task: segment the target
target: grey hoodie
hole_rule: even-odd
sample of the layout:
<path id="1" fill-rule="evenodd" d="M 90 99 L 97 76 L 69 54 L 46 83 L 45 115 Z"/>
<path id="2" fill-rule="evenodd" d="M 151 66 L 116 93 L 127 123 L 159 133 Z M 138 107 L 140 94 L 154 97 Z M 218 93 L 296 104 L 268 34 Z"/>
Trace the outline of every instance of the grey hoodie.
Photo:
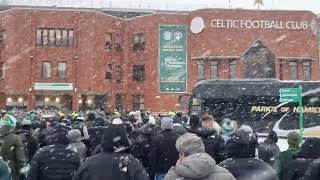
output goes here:
<path id="1" fill-rule="evenodd" d="M 191 179 L 196 180 L 215 180 L 219 179 L 224 180 L 235 180 L 235 179 L 231 173 L 227 170 L 217 165 L 215 161 L 211 156 L 206 153 L 198 153 L 189 156 L 184 159 L 184 160 L 174 167 L 171 168 L 165 177 L 165 180 L 187 180 Z"/>

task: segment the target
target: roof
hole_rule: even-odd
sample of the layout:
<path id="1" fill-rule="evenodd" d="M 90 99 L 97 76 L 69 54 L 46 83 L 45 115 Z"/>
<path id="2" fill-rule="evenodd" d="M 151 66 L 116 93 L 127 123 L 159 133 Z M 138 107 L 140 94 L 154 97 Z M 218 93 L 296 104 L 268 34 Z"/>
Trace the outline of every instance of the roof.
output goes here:
<path id="1" fill-rule="evenodd" d="M 0 12 L 6 10 L 16 8 L 42 9 L 53 10 L 67 10 L 80 11 L 78 10 L 84 11 L 86 10 L 91 11 L 95 11 L 104 13 L 113 16 L 123 19 L 128 19 L 136 17 L 154 14 L 177 14 L 188 15 L 194 12 L 210 10 L 225 11 L 249 11 L 270 12 L 302 12 L 306 13 L 306 12 L 314 14 L 313 12 L 304 10 L 266 10 L 244 9 L 237 9 L 215 8 L 204 8 L 190 11 L 168 10 L 145 9 L 123 8 L 86 8 L 80 7 L 82 8 L 70 7 L 48 6 L 37 6 L 15 5 L 6 5 L 0 4 Z M 318 16 L 320 15 L 319 13 Z"/>
<path id="2" fill-rule="evenodd" d="M 308 92 L 319 93 L 320 91 L 320 81 L 282 81 L 275 79 L 245 79 L 241 80 L 207 80 L 201 81 L 196 84 L 193 89 L 193 94 L 200 94 L 204 98 L 237 98 L 241 96 L 279 96 L 279 92 L 280 88 L 296 88 L 302 85 L 302 92 L 305 94 L 311 94 Z"/>

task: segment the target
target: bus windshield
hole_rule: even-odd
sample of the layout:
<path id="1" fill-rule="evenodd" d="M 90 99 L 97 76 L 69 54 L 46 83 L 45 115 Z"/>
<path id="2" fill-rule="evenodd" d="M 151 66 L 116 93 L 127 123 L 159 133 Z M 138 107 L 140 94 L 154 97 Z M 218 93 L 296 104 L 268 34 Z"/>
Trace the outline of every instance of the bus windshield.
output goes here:
<path id="1" fill-rule="evenodd" d="M 251 126 L 257 133 L 267 133 L 271 130 L 275 130 L 280 135 L 286 136 L 286 134 L 290 131 L 299 129 L 299 112 L 298 103 L 280 103 L 279 98 L 279 92 L 280 88 L 296 87 L 302 85 L 304 94 L 303 99 L 303 126 L 305 130 L 305 135 L 312 136 L 320 136 L 320 130 L 316 130 L 320 127 L 320 92 L 314 91 L 320 86 L 320 82 L 292 82 L 270 81 L 215 81 L 209 81 L 198 84 L 193 90 L 193 102 L 196 97 L 198 103 L 197 108 L 191 107 L 191 111 L 196 112 L 195 109 L 200 110 L 196 113 L 208 113 L 213 115 L 218 122 L 221 122 L 224 118 L 228 118 L 237 121 L 239 125 L 244 124 Z M 312 93 L 307 93 L 312 91 Z"/>

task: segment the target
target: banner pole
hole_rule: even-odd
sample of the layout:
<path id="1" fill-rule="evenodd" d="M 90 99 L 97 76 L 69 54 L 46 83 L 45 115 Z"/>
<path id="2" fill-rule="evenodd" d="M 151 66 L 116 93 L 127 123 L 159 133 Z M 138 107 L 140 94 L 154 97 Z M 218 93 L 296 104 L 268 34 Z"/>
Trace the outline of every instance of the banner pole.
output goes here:
<path id="1" fill-rule="evenodd" d="M 303 137 L 303 119 L 302 104 L 302 87 L 300 84 L 299 88 L 300 94 L 299 92 L 300 97 L 299 98 L 299 116 L 300 132 L 300 142 L 302 145 Z"/>

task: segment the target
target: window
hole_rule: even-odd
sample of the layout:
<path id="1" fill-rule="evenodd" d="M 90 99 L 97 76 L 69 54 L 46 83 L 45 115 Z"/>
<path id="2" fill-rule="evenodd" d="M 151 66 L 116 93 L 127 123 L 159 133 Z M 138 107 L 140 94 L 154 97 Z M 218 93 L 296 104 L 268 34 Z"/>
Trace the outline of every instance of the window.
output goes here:
<path id="1" fill-rule="evenodd" d="M 122 39 L 121 34 L 117 33 L 115 39 L 115 50 L 118 52 L 122 51 Z"/>
<path id="2" fill-rule="evenodd" d="M 42 45 L 47 45 L 48 43 L 48 31 L 49 30 L 45 29 L 42 31 Z"/>
<path id="3" fill-rule="evenodd" d="M 52 28 L 50 31 L 49 29 L 49 38 L 48 45 L 55 45 L 55 32 Z"/>
<path id="4" fill-rule="evenodd" d="M 0 48 L 4 48 L 5 46 L 5 31 L 1 30 L 3 31 L 0 31 Z"/>
<path id="5" fill-rule="evenodd" d="M 136 111 L 140 110 L 144 110 L 144 99 L 143 95 L 133 95 L 133 110 Z"/>
<path id="6" fill-rule="evenodd" d="M 66 46 L 67 45 L 68 35 L 68 31 L 66 30 L 62 30 L 62 44 L 60 44 Z"/>
<path id="7" fill-rule="evenodd" d="M 43 68 L 42 72 L 43 76 L 43 79 L 50 79 L 51 77 L 51 62 L 49 62 L 45 61 L 44 63 L 43 61 Z"/>
<path id="8" fill-rule="evenodd" d="M 198 76 L 198 80 L 202 80 L 205 79 L 205 69 L 204 62 L 202 61 L 198 61 L 197 64 Z"/>
<path id="9" fill-rule="evenodd" d="M 306 81 L 310 81 L 311 79 L 311 62 L 309 61 L 305 61 L 307 62 L 303 62 L 303 80 Z"/>
<path id="10" fill-rule="evenodd" d="M 60 46 L 73 46 L 74 42 L 74 33 L 72 29 L 61 29 L 43 28 L 39 28 L 38 30 L 37 28 L 36 40 L 36 44 L 39 45 Z"/>
<path id="11" fill-rule="evenodd" d="M 215 62 L 211 62 L 211 79 L 218 79 L 218 63 L 216 60 Z"/>
<path id="12" fill-rule="evenodd" d="M 120 94 L 116 94 L 115 105 L 116 110 L 118 111 L 122 111 L 123 108 L 122 103 L 122 95 Z"/>
<path id="13" fill-rule="evenodd" d="M 42 43 L 42 30 L 41 29 L 37 29 L 36 39 L 36 43 L 37 45 L 41 45 Z"/>
<path id="14" fill-rule="evenodd" d="M 115 76 L 117 82 L 120 83 L 122 80 L 123 76 L 122 69 L 120 65 L 117 65 L 115 70 L 116 70 L 115 74 L 116 78 Z"/>
<path id="15" fill-rule="evenodd" d="M 111 33 L 107 33 L 106 40 L 105 48 L 107 51 L 111 51 L 112 49 L 112 34 Z"/>
<path id="16" fill-rule="evenodd" d="M 284 78 L 284 63 L 280 63 L 279 68 L 279 76 L 280 80 L 283 80 Z"/>
<path id="17" fill-rule="evenodd" d="M 236 79 L 237 78 L 237 74 L 236 71 L 237 73 L 236 68 L 236 61 L 232 61 L 230 62 L 229 63 L 229 78 L 232 79 Z"/>
<path id="18" fill-rule="evenodd" d="M 290 75 L 290 80 L 297 80 L 298 78 L 298 66 L 297 62 L 291 62 L 289 63 Z"/>
<path id="19" fill-rule="evenodd" d="M 62 45 L 62 34 L 61 30 L 55 30 L 55 34 L 56 36 L 55 37 L 56 39 L 55 43 L 56 41 L 56 45 L 59 45 L 57 46 Z"/>
<path id="20" fill-rule="evenodd" d="M 74 42 L 74 34 L 73 30 L 68 30 L 68 46 L 73 46 Z"/>
<path id="21" fill-rule="evenodd" d="M 67 77 L 67 64 L 64 62 L 58 62 L 58 79 L 66 79 Z"/>
<path id="22" fill-rule="evenodd" d="M 134 65 L 133 68 L 133 80 L 136 81 L 143 82 L 145 79 L 145 65 Z"/>
<path id="23" fill-rule="evenodd" d="M 145 46 L 145 38 L 144 33 L 137 33 L 139 34 L 135 34 L 133 40 L 133 50 L 136 51 L 140 50 L 144 50 Z"/>
<path id="24" fill-rule="evenodd" d="M 105 79 L 110 80 L 112 80 L 112 64 L 107 64 L 106 66 L 106 70 Z"/>
<path id="25" fill-rule="evenodd" d="M 0 62 L 0 79 L 4 79 L 4 63 L 2 62 Z"/>

